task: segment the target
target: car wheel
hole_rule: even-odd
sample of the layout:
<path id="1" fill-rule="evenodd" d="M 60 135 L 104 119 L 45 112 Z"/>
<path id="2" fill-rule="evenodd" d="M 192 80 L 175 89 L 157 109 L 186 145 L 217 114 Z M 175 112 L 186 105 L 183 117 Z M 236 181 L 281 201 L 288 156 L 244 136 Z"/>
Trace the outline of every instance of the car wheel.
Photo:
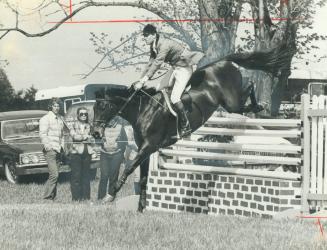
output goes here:
<path id="1" fill-rule="evenodd" d="M 10 162 L 6 162 L 4 166 L 5 166 L 5 175 L 8 182 L 13 184 L 17 184 L 19 181 L 19 176 L 17 176 L 16 171 L 16 169 L 15 164 L 9 161 Z"/>

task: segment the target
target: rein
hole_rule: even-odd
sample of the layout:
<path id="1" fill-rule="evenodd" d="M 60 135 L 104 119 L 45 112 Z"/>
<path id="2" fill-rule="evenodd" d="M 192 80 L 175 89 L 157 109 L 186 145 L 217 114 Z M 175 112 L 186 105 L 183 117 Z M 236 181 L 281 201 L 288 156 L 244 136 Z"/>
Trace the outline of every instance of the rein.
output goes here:
<path id="1" fill-rule="evenodd" d="M 138 91 L 134 91 L 130 97 L 126 100 L 124 104 L 119 110 L 117 113 L 119 115 L 121 115 L 122 111 L 125 109 L 128 104 L 132 99 Z"/>
<path id="2" fill-rule="evenodd" d="M 137 92 L 140 91 L 144 94 L 146 95 L 158 104 L 163 108 L 165 107 L 152 96 L 147 93 L 141 88 L 141 89 L 134 91 L 133 93 L 127 100 L 117 113 L 119 115 L 121 115 L 122 111 L 124 110 L 127 105 L 132 99 Z M 166 74 L 167 74 L 168 70 L 167 71 L 160 75 L 155 78 L 150 79 L 152 80 L 155 80 L 161 77 Z M 137 82 L 134 82 L 130 85 L 132 85 L 134 84 L 139 81 L 136 81 Z"/>
<path id="3" fill-rule="evenodd" d="M 120 115 L 121 115 L 123 110 L 125 109 L 128 104 L 132 99 L 138 91 L 134 91 L 125 102 L 121 108 L 116 112 L 115 116 Z M 105 127 L 106 121 L 104 120 L 94 120 L 94 122 L 96 122 L 104 124 Z M 107 102 L 111 100 L 106 99 L 97 99 L 100 100 Z M 132 83 L 133 84 L 136 82 Z"/>
<path id="4" fill-rule="evenodd" d="M 152 98 L 154 97 L 150 95 L 143 90 L 141 88 L 140 91 L 146 95 L 158 104 L 163 108 L 165 108 L 161 103 L 154 98 Z"/>
<path id="5" fill-rule="evenodd" d="M 133 98 L 136 94 L 137 93 L 140 91 L 154 101 L 158 104 L 163 108 L 166 108 L 163 105 L 152 96 L 150 95 L 142 89 L 138 89 L 140 90 L 135 90 L 129 97 L 125 102 L 121 108 L 119 109 L 115 115 L 121 115 L 123 110 L 125 109 L 128 104 Z M 159 78 L 166 74 L 168 71 L 167 69 L 167 71 L 155 78 L 150 80 L 154 80 Z M 97 122 L 105 124 L 105 121 L 103 120 L 94 120 L 94 122 Z M 104 101 L 108 101 L 110 100 L 104 99 L 102 100 Z M 138 81 L 134 82 L 131 85 L 135 84 Z"/>

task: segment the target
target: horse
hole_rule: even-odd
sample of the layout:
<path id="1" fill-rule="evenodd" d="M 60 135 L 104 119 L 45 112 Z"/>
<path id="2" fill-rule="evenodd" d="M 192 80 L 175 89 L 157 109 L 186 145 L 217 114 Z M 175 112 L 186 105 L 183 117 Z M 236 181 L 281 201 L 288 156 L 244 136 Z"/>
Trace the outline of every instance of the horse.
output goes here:
<path id="1" fill-rule="evenodd" d="M 160 148 L 164 148 L 173 144 L 177 141 L 176 134 L 177 128 L 176 119 L 167 107 L 163 94 L 152 89 L 144 92 L 144 90 L 136 92 L 132 87 L 121 86 L 111 90 L 106 95 L 98 96 L 94 105 L 94 121 L 93 127 L 95 135 L 102 136 L 104 127 L 114 116 L 118 114 L 132 125 L 134 132 L 136 144 L 138 145 L 138 152 L 130 167 L 125 169 L 115 185 L 115 194 L 120 190 L 129 175 L 140 165 L 141 171 L 141 176 L 140 183 L 141 191 L 138 206 L 138 211 L 142 212 L 146 205 L 146 189 L 149 164 L 149 156 Z M 244 105 L 250 93 L 255 94 L 252 90 L 248 88 L 244 89 L 242 85 L 242 76 L 240 70 L 240 66 L 251 69 L 263 70 L 275 74 L 280 67 L 279 63 L 284 61 L 276 60 L 284 55 L 285 51 L 278 48 L 273 49 L 275 50 L 247 53 L 234 54 L 209 64 L 198 69 L 193 73 L 188 83 L 191 87 L 189 91 L 182 96 L 182 101 L 187 109 L 188 117 L 193 132 L 204 124 L 218 107 L 220 105 L 229 112 L 240 113 L 244 112 Z"/>

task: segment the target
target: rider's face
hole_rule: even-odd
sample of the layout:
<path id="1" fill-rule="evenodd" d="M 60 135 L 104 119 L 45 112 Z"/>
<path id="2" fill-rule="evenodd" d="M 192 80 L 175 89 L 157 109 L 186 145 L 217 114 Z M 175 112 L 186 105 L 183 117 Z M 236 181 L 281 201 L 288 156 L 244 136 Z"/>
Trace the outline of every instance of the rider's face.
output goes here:
<path id="1" fill-rule="evenodd" d="M 145 41 L 147 45 L 151 45 L 155 40 L 156 36 L 156 34 L 145 34 L 147 35 L 143 35 Z"/>

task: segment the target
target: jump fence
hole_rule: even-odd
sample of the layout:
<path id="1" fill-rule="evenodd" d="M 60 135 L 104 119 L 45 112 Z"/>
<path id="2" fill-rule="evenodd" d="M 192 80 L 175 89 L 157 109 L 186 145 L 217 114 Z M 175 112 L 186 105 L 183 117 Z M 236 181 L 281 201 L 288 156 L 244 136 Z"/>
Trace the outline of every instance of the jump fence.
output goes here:
<path id="1" fill-rule="evenodd" d="M 325 173 L 327 142 L 324 138 L 327 133 L 327 97 L 323 96 L 318 97 L 314 96 L 311 103 L 309 95 L 303 95 L 301 119 L 252 119 L 247 117 L 227 114 L 223 115 L 216 114 L 207 121 L 205 125 L 193 133 L 190 139 L 181 140 L 171 147 L 162 149 L 151 156 L 147 195 L 147 209 L 158 210 L 181 211 L 214 214 L 220 213 L 234 215 L 271 217 L 281 212 L 291 209 L 306 212 L 323 208 L 327 197 L 327 179 Z"/>

